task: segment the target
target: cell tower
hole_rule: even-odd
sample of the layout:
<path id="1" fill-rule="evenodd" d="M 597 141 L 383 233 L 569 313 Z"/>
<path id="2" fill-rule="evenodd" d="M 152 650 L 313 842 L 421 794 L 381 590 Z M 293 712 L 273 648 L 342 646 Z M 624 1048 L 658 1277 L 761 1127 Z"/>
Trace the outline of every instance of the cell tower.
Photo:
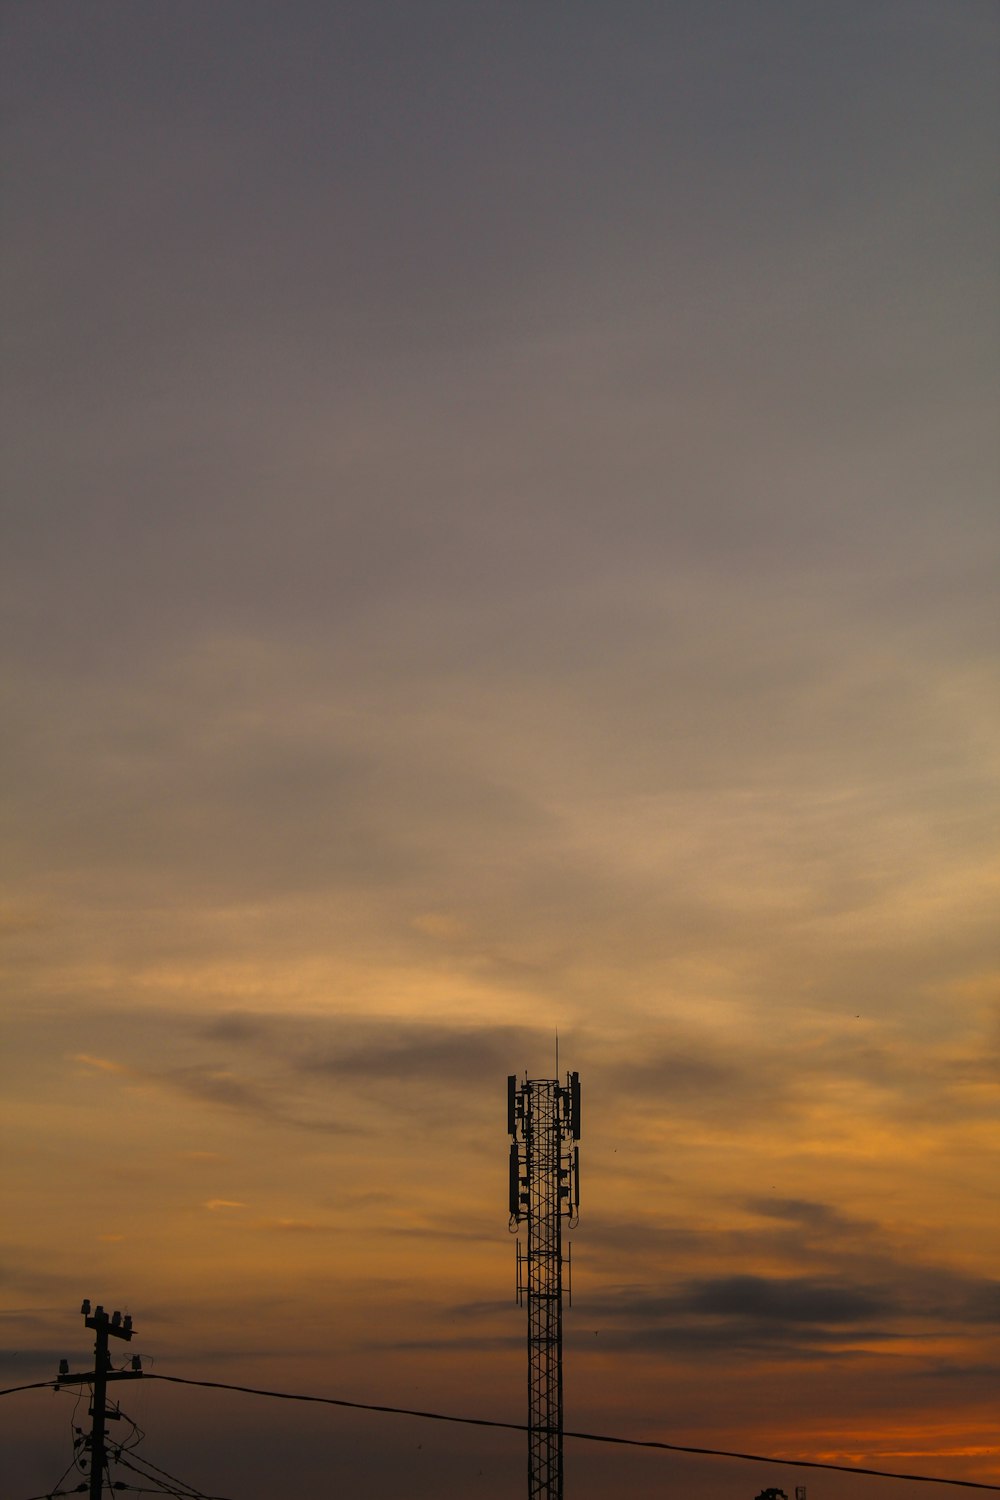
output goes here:
<path id="1" fill-rule="evenodd" d="M 563 1500 L 563 1407 L 562 1338 L 563 1276 L 562 1221 L 574 1228 L 578 1218 L 579 1189 L 580 1087 L 578 1073 L 568 1073 L 565 1088 L 554 1078 L 517 1081 L 515 1074 L 508 1077 L 508 1129 L 511 1136 L 509 1176 L 510 1227 L 513 1232 L 526 1220 L 527 1244 L 525 1252 L 517 1240 L 517 1301 L 528 1309 L 528 1500 Z"/>

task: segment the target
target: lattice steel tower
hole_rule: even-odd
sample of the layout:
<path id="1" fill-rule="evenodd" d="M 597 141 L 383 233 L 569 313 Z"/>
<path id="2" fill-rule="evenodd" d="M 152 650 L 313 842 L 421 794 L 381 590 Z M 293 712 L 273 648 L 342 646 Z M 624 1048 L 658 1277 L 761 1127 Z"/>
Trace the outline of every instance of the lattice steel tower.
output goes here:
<path id="1" fill-rule="evenodd" d="M 562 1341 L 563 1278 L 562 1219 L 572 1227 L 578 1220 L 579 1194 L 580 1075 L 569 1072 L 565 1088 L 555 1079 L 525 1079 L 519 1086 L 515 1074 L 508 1077 L 508 1129 L 511 1136 L 509 1202 L 511 1231 L 527 1221 L 527 1246 L 524 1252 L 517 1238 L 517 1301 L 528 1308 L 529 1500 L 563 1500 L 563 1408 Z"/>

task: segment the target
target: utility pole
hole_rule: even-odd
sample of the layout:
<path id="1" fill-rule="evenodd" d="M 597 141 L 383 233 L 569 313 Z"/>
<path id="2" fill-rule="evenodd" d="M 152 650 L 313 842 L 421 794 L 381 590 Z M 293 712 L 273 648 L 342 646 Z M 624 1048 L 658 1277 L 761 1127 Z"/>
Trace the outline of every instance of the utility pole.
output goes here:
<path id="1" fill-rule="evenodd" d="M 57 1388 L 66 1385 L 88 1383 L 91 1387 L 91 1409 L 92 1427 L 89 1442 L 90 1459 L 89 1500 L 101 1500 L 104 1487 L 104 1473 L 107 1460 L 106 1421 L 120 1419 L 118 1407 L 107 1409 L 107 1382 L 142 1377 L 140 1356 L 133 1356 L 130 1370 L 116 1371 L 111 1368 L 108 1337 L 113 1336 L 130 1342 L 133 1336 L 132 1318 L 115 1310 L 109 1318 L 101 1304 L 92 1313 L 90 1299 L 84 1299 L 81 1308 L 86 1327 L 95 1331 L 94 1370 L 71 1375 L 67 1359 L 60 1360 Z"/>
<path id="2" fill-rule="evenodd" d="M 524 1255 L 517 1241 L 517 1301 L 528 1309 L 528 1500 L 563 1500 L 563 1407 L 562 1332 L 563 1276 L 562 1220 L 565 1216 L 571 1228 L 578 1221 L 579 1195 L 580 1086 L 578 1073 L 569 1073 L 565 1088 L 555 1079 L 524 1080 L 519 1086 L 515 1075 L 508 1077 L 508 1129 L 512 1138 L 509 1156 L 509 1205 L 511 1230 L 527 1220 L 527 1249 Z"/>

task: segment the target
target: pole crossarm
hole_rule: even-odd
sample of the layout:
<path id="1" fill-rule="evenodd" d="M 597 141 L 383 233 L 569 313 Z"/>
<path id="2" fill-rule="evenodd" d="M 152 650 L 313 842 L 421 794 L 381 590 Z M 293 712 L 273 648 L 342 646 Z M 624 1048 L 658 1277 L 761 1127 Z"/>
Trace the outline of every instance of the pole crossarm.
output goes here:
<path id="1" fill-rule="evenodd" d="M 91 1383 L 95 1380 L 95 1371 L 78 1373 L 60 1374 L 55 1383 L 55 1389 L 74 1384 Z M 119 1371 L 107 1370 L 104 1375 L 105 1382 L 139 1379 L 143 1377 L 145 1372 L 140 1369 L 135 1370 Z"/>

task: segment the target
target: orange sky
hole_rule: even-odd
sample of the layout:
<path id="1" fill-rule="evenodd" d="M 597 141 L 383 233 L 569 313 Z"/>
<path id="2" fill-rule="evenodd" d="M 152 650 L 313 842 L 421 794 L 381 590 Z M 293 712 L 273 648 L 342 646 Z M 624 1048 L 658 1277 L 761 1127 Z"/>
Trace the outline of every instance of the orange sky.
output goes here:
<path id="1" fill-rule="evenodd" d="M 567 1328 L 567 1427 L 998 1483 L 998 943 L 995 79 L 1000 30 L 990 3 L 595 3 L 572 10 L 307 4 L 8 7 L 4 719 L 3 1385 L 44 1379 L 87 1357 L 80 1298 L 130 1309 L 151 1371 L 523 1421 L 526 1338 L 506 1221 L 505 1075 L 570 1067 L 583 1083 L 582 1207 Z M 522 1492 L 525 1448 L 519 1436 L 296 1408 L 148 1383 L 127 1389 L 151 1461 L 230 1500 L 300 1499 L 336 1484 L 368 1496 L 498 1497 Z M 567 1497 L 687 1493 L 709 1500 L 806 1483 L 810 1500 L 915 1500 L 925 1486 L 569 1444 Z M 4 1399 L 0 1436 L 16 1456 L 11 1500 L 41 1494 L 69 1462 L 72 1396 L 33 1392 Z"/>

